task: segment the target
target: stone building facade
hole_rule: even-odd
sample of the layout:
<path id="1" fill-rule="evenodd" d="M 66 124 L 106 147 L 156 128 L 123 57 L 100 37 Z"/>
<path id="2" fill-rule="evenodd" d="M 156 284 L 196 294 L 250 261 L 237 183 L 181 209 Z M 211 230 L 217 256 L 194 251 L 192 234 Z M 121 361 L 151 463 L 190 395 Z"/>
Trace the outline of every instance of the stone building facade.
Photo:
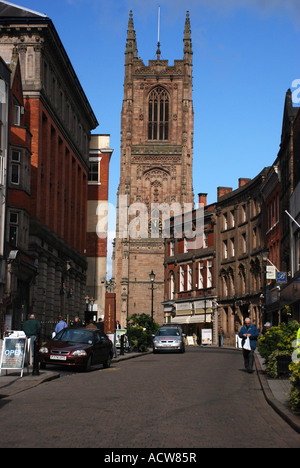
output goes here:
<path id="1" fill-rule="evenodd" d="M 83 316 L 85 309 L 84 303 L 87 267 L 85 255 L 87 223 L 87 199 L 90 131 L 99 125 L 52 22 L 47 16 L 4 2 L 0 2 L 0 54 L 6 62 L 10 62 L 13 52 L 18 52 L 21 70 L 24 104 L 24 125 L 31 133 L 31 163 L 29 215 L 30 219 L 28 250 L 28 255 L 33 256 L 36 273 L 34 280 L 27 286 L 28 290 L 21 308 L 35 313 L 42 323 L 44 335 L 50 334 L 59 314 L 70 319 L 75 315 Z M 20 328 L 22 319 L 19 309 L 14 308 L 13 313 L 12 326 Z"/>
<path id="2" fill-rule="evenodd" d="M 184 34 L 183 60 L 175 60 L 174 65 L 169 65 L 168 61 L 161 59 L 160 43 L 157 47 L 157 56 L 155 60 L 150 60 L 147 67 L 138 56 L 137 44 L 133 21 L 132 12 L 130 12 L 125 57 L 124 97 L 121 118 L 121 174 L 118 192 L 117 225 L 113 260 L 114 264 L 113 275 L 116 286 L 116 310 L 117 318 L 125 327 L 127 318 L 133 314 L 151 313 L 151 288 L 149 276 L 152 270 L 155 274 L 154 307 L 154 320 L 161 324 L 164 319 L 162 302 L 164 298 L 164 241 L 162 228 L 164 220 L 170 217 L 170 207 L 175 204 L 180 210 L 184 203 L 190 203 L 193 208 L 192 164 L 193 158 L 193 128 L 194 120 L 192 94 L 192 49 L 189 13 L 187 13 Z"/>

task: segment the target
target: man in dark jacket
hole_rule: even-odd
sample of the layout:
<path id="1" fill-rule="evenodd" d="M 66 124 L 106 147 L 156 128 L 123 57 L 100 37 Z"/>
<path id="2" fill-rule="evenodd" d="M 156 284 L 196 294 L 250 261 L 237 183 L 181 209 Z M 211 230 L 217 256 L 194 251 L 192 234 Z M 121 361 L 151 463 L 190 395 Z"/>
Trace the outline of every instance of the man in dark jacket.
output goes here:
<path id="1" fill-rule="evenodd" d="M 31 314 L 28 320 L 24 322 L 23 327 L 23 329 L 25 333 L 28 338 L 33 337 L 38 337 L 40 333 L 41 326 L 40 322 L 36 319 L 34 314 Z"/>
<path id="2" fill-rule="evenodd" d="M 255 325 L 251 323 L 250 318 L 246 318 L 245 323 L 241 329 L 238 336 L 242 339 L 243 355 L 245 368 L 247 372 L 252 373 L 253 371 L 254 356 L 254 352 L 256 348 L 256 344 L 259 334 L 259 333 Z M 248 336 L 249 336 L 250 342 L 251 350 L 244 349 L 244 345 Z"/>
<path id="3" fill-rule="evenodd" d="M 31 314 L 28 320 L 24 322 L 23 327 L 23 331 L 25 332 L 27 339 L 28 337 L 31 352 L 29 358 L 32 358 L 32 362 L 29 363 L 33 363 L 34 355 L 34 345 L 35 341 L 39 339 L 40 332 L 41 328 L 41 323 L 36 319 L 34 314 Z"/>

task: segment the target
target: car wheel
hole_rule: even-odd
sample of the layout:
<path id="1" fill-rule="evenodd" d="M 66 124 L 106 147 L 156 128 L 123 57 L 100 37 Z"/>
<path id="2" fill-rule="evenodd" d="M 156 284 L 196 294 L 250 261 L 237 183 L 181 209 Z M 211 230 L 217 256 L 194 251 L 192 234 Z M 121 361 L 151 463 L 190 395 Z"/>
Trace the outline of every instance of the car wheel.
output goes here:
<path id="1" fill-rule="evenodd" d="M 88 372 L 91 370 L 92 362 L 92 358 L 91 354 L 88 358 L 85 368 L 85 371 Z"/>
<path id="2" fill-rule="evenodd" d="M 44 363 L 40 363 L 40 369 L 42 370 L 46 369 L 46 364 Z"/>
<path id="3" fill-rule="evenodd" d="M 107 359 L 103 364 L 103 367 L 106 368 L 110 368 L 112 359 L 111 355 L 110 354 Z"/>

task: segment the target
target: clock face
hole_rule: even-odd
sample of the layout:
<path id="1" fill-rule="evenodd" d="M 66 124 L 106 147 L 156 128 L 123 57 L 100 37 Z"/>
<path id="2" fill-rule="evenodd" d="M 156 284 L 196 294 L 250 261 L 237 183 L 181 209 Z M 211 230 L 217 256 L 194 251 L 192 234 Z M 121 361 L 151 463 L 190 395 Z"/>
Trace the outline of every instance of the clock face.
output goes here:
<path id="1" fill-rule="evenodd" d="M 162 221 L 158 218 L 152 218 L 151 220 L 150 218 L 148 229 L 151 234 L 161 234 L 162 232 Z"/>

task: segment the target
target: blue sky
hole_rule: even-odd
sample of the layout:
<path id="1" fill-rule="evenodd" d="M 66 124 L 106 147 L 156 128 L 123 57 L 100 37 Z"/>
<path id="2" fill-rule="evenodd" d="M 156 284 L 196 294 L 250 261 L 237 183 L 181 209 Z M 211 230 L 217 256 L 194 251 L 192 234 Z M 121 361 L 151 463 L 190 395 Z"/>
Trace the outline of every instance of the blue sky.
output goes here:
<path id="1" fill-rule="evenodd" d="M 155 57 L 157 39 L 158 5 L 161 12 L 161 26 L 160 37 L 162 58 L 172 62 L 183 57 L 183 35 L 186 11 L 190 12 L 194 64 L 193 73 L 194 79 L 193 94 L 195 118 L 194 127 L 194 191 L 196 199 L 199 192 L 208 193 L 208 203 L 216 201 L 218 186 L 238 187 L 238 177 L 254 178 L 264 167 L 273 164 L 279 149 L 285 93 L 295 79 L 300 79 L 299 47 L 300 41 L 300 0 L 184 0 L 79 0 L 21 0 L 16 4 L 45 14 L 51 18 L 66 50 L 100 125 L 94 133 L 111 134 L 110 146 L 114 149 L 110 170 L 110 202 L 115 205 L 120 172 L 120 121 L 123 96 L 124 58 L 129 12 L 132 8 L 139 55 L 146 64 Z"/>
<path id="2" fill-rule="evenodd" d="M 157 1 L 125 0 L 34 0 L 20 0 L 17 4 L 48 15 L 52 19 L 99 122 L 96 133 L 109 133 L 111 137 L 111 146 L 114 150 L 110 171 L 110 201 L 114 204 L 119 180 L 120 134 L 120 119 L 123 94 L 124 58 L 129 12 L 132 8 L 139 55 L 146 64 L 156 56 L 158 4 L 161 10 L 161 28 L 160 37 L 162 57 L 172 63 L 183 56 L 183 34 L 186 12 L 190 11 L 194 60 L 194 87 L 193 92 L 195 119 L 194 152 L 194 193 L 207 192 L 209 204 L 215 201 L 217 186 L 237 187 L 239 177 L 253 177 L 265 166 L 272 164 L 276 157 L 280 141 L 283 107 L 286 90 L 292 86 L 293 80 L 300 78 L 299 50 L 300 38 L 300 2 L 296 0 L 163 0 Z"/>

